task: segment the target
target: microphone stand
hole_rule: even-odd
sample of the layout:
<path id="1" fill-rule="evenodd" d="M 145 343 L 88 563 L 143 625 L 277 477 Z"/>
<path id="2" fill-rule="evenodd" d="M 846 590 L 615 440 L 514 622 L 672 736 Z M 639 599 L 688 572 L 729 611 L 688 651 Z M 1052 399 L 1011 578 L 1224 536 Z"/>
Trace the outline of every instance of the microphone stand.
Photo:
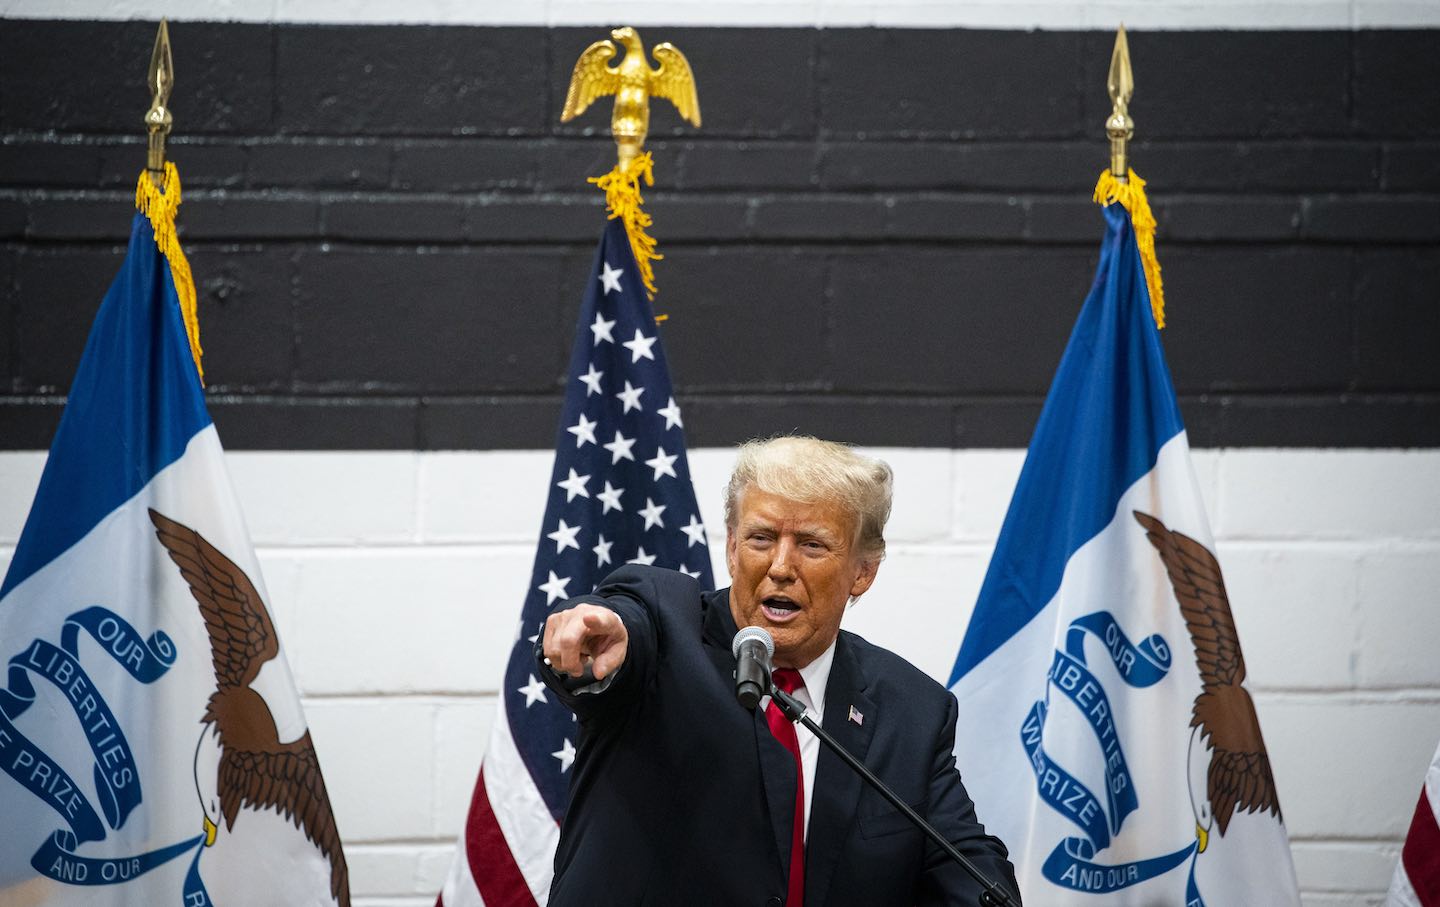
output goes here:
<path id="1" fill-rule="evenodd" d="M 938 846 L 982 887 L 979 903 L 984 907 L 1016 907 L 1016 902 L 1004 888 L 988 877 L 930 824 L 818 724 L 799 701 L 772 683 L 769 695 L 789 721 L 802 724 L 889 802 L 901 812 L 934 843 Z"/>

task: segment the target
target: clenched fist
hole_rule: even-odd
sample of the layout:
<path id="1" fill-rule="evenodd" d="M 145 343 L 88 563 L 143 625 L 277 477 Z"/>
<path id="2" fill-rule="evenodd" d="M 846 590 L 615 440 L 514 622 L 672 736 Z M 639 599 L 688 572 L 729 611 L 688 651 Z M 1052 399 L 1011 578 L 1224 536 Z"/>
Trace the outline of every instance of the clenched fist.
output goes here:
<path id="1" fill-rule="evenodd" d="M 581 604 L 570 609 L 552 614 L 546 619 L 542 650 L 548 664 L 556 671 L 575 677 L 580 677 L 588 666 L 597 682 L 604 679 L 623 664 L 628 650 L 628 633 L 618 614 L 606 607 L 590 604 Z"/>

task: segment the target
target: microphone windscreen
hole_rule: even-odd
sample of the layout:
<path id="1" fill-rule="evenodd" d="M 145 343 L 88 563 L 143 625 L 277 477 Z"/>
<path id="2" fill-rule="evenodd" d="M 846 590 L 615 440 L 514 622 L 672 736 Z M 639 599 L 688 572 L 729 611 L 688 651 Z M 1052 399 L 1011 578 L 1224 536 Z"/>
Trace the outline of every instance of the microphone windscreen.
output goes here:
<path id="1" fill-rule="evenodd" d="M 772 637 L 764 628 L 756 626 L 749 626 L 740 630 L 736 635 L 732 643 L 732 655 L 738 658 L 743 644 L 750 640 L 757 640 L 761 642 L 768 656 L 774 656 L 774 645 Z"/>

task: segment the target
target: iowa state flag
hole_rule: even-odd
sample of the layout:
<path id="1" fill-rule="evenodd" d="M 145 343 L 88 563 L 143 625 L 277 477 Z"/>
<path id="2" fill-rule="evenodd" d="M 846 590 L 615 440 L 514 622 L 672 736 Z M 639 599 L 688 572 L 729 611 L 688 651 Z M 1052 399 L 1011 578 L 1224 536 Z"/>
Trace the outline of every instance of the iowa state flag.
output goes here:
<path id="1" fill-rule="evenodd" d="M 204 400 L 176 285 L 194 296 L 172 227 L 180 186 L 171 167 L 164 195 L 141 176 L 140 201 L 124 265 L 100 306 L 26 524 L 0 592 L 0 652 L 7 669 L 0 693 L 0 904 L 116 905 L 348 904 L 347 871 L 328 798 L 255 558 Z"/>
<path id="2" fill-rule="evenodd" d="M 1054 379 L 950 681 L 961 711 L 956 753 L 980 816 L 1010 846 L 1023 898 L 1044 905 L 1268 905 L 1300 905 L 1294 871 L 1271 767 L 1246 682 L 1245 666 L 1154 319 L 1136 229 L 1126 209 L 1116 202 L 1103 210 L 1107 228 L 1095 281 Z M 1132 174 L 1133 209 L 1150 214 Z"/>

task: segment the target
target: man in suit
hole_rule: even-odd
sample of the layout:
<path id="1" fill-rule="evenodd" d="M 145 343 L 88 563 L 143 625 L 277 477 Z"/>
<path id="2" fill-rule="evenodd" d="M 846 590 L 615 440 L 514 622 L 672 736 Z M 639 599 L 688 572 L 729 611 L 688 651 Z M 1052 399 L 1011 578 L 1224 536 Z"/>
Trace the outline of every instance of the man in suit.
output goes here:
<path id="1" fill-rule="evenodd" d="M 559 604 L 549 617 L 536 652 L 545 682 L 573 709 L 582 727 L 568 810 L 558 845 L 550 905 L 688 905 L 783 907 L 966 905 L 979 903 L 980 887 L 810 733 L 787 722 L 767 699 L 752 712 L 735 700 L 733 638 L 741 626 L 761 626 L 774 637 L 776 681 L 803 702 L 825 728 L 1020 903 L 1005 847 L 980 826 L 953 759 L 957 707 L 951 693 L 898 656 L 839 629 L 846 605 L 870 588 L 883 557 L 892 481 L 889 466 L 831 442 L 791 437 L 742 445 L 726 498 L 727 558 L 732 588 L 705 594 L 691 577 L 670 571 L 630 565 L 613 573 L 596 592 Z"/>

